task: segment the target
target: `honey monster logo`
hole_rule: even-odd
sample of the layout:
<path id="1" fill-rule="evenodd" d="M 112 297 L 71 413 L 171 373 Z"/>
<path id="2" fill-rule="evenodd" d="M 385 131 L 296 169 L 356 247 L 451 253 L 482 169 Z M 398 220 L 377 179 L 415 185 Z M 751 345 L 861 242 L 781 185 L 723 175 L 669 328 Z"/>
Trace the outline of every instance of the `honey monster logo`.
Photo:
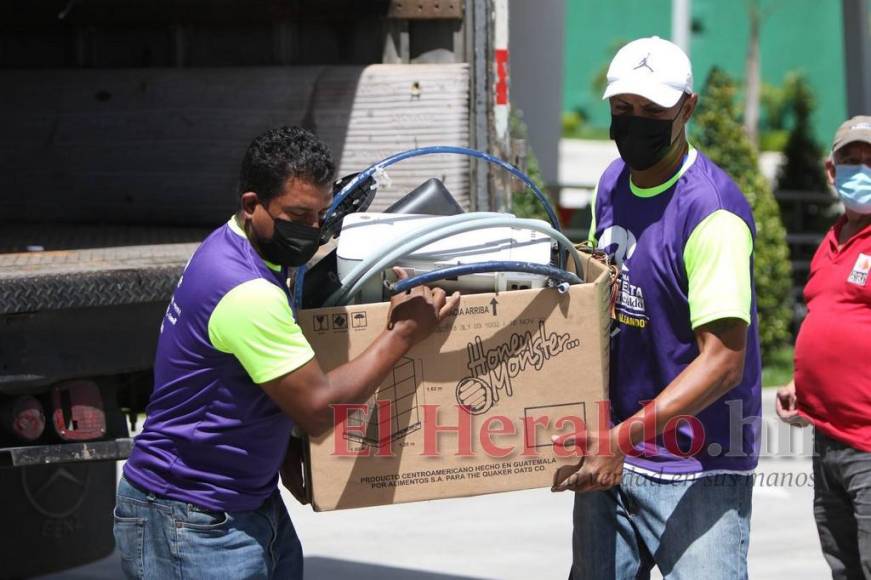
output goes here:
<path id="1" fill-rule="evenodd" d="M 515 333 L 506 341 L 489 350 L 485 350 L 481 338 L 477 337 L 467 345 L 469 375 L 458 382 L 455 393 L 457 402 L 474 415 L 484 414 L 500 401 L 501 396 L 511 397 L 514 391 L 512 380 L 529 367 L 540 371 L 547 361 L 565 351 L 577 348 L 581 341 L 572 338 L 568 333 L 560 334 L 546 331 L 544 322 L 539 322 L 537 331 L 527 331 L 521 334 Z"/>

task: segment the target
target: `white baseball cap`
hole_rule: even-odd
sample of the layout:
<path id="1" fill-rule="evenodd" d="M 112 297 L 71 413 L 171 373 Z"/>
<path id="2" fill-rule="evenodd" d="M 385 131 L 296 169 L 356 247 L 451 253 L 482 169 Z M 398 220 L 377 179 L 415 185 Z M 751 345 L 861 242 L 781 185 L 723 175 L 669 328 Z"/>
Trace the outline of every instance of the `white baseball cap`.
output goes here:
<path id="1" fill-rule="evenodd" d="M 692 93 L 693 78 L 690 60 L 684 52 L 675 44 L 659 37 L 653 36 L 632 41 L 621 48 L 612 60 L 607 73 L 608 84 L 603 96 L 603 100 L 618 94 L 633 94 L 642 96 L 665 108 L 675 106 L 683 93 Z"/>

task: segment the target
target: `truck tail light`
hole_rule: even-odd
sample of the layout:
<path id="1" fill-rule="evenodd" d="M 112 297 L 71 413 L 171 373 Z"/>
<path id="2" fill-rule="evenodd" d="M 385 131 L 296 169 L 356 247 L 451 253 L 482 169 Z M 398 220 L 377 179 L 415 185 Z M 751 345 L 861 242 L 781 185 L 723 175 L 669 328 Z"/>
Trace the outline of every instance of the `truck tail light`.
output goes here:
<path id="1" fill-rule="evenodd" d="M 55 433 L 64 441 L 82 441 L 98 439 L 104 436 L 106 432 L 106 424 L 104 408 L 99 388 L 94 382 L 85 380 L 76 380 L 58 384 L 52 387 L 51 393 L 52 417 L 52 425 Z"/>
<path id="2" fill-rule="evenodd" d="M 12 435 L 17 439 L 26 442 L 36 441 L 43 434 L 46 424 L 46 418 L 42 404 L 34 396 L 19 396 L 4 404 L 0 408 L 0 426 L 3 430 Z"/>

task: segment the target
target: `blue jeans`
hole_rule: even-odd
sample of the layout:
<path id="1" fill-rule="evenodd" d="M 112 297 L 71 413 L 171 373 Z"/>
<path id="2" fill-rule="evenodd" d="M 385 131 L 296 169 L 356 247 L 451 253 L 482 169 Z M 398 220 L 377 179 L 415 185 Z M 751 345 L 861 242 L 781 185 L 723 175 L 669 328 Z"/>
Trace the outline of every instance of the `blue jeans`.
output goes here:
<path id="1" fill-rule="evenodd" d="M 240 512 L 218 512 L 206 510 L 184 502 L 165 499 L 135 487 L 123 477 L 119 483 L 115 511 L 114 535 L 121 554 L 123 571 L 128 578 L 165 580 L 200 579 L 236 580 L 241 579 L 280 579 L 303 580 L 302 548 L 278 490 L 256 510 Z"/>
<path id="2" fill-rule="evenodd" d="M 669 482 L 656 480 L 625 470 L 621 486 L 604 491 L 576 494 L 574 508 L 573 562 L 570 580 L 647 579 L 653 566 L 657 566 L 665 579 L 737 580 L 747 578 L 747 565 L 753 477 L 749 475 L 711 475 L 692 481 Z"/>

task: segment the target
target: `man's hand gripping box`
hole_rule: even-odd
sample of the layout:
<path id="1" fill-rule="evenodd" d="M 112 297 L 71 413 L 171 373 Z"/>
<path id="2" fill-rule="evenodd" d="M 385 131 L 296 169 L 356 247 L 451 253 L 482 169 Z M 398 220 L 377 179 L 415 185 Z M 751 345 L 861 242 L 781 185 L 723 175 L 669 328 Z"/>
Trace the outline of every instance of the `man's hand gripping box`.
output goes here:
<path id="1" fill-rule="evenodd" d="M 589 255 L 583 255 L 584 284 L 571 286 L 565 294 L 553 288 L 462 296 L 458 309 L 435 332 L 401 359 L 370 401 L 357 405 L 341 405 L 334 408 L 335 428 L 309 442 L 306 475 L 308 492 L 315 510 L 322 511 L 483 494 L 550 486 L 557 466 L 578 461 L 578 449 L 573 445 L 553 445 L 552 436 L 572 436 L 607 424 L 609 329 L 612 280 L 610 269 Z M 389 303 L 299 311 L 299 323 L 326 372 L 359 355 L 386 326 Z"/>

